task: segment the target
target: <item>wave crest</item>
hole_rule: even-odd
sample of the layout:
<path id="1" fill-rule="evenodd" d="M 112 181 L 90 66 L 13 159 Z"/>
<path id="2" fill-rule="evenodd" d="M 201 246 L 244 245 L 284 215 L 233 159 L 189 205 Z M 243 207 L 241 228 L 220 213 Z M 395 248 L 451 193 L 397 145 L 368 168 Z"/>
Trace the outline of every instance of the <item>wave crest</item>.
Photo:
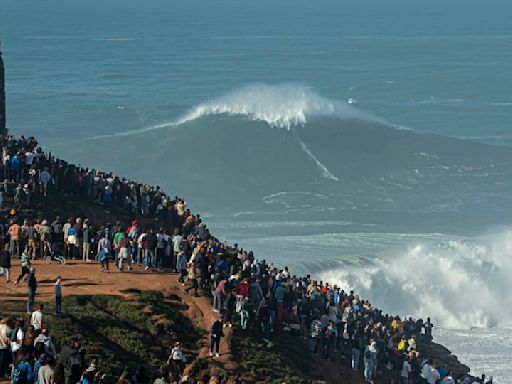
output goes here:
<path id="1" fill-rule="evenodd" d="M 206 115 L 225 114 L 232 116 L 245 116 L 252 120 L 265 122 L 273 127 L 289 129 L 295 126 L 304 126 L 310 117 L 325 117 L 330 116 L 345 119 L 375 119 L 370 114 L 360 111 L 341 101 L 327 99 L 317 94 L 310 88 L 302 85 L 290 84 L 269 85 L 265 84 L 252 84 L 218 98 L 202 104 L 196 107 L 179 122 L 183 123 Z"/>

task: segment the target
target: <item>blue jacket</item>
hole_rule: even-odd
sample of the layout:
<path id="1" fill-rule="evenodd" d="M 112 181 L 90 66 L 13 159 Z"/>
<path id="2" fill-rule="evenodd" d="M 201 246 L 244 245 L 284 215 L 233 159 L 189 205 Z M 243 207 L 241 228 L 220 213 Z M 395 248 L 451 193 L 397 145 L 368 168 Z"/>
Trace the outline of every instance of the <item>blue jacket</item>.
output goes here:
<path id="1" fill-rule="evenodd" d="M 26 372 L 25 376 L 26 380 L 20 381 L 19 384 L 28 384 L 33 382 L 34 380 L 34 371 L 31 365 L 26 362 L 23 361 L 17 365 L 17 369 L 21 371 L 22 372 Z"/>

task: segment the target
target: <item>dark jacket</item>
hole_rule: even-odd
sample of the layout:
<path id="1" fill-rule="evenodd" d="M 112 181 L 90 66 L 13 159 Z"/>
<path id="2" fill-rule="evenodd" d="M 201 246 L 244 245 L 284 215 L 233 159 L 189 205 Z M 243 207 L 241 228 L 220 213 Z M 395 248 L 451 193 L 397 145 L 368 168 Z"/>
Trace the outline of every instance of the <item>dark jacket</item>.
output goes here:
<path id="1" fill-rule="evenodd" d="M 154 250 L 156 248 L 157 242 L 157 238 L 155 234 L 153 233 L 148 233 L 146 236 L 146 249 Z"/>
<path id="2" fill-rule="evenodd" d="M 219 337 L 219 338 L 223 336 L 223 328 L 222 323 L 220 320 L 216 320 L 213 324 L 211 331 L 212 338 L 213 337 Z"/>
<path id="3" fill-rule="evenodd" d="M 10 257 L 8 253 L 4 251 L 0 251 L 0 267 L 5 268 L 11 268 L 11 264 Z"/>
<path id="4" fill-rule="evenodd" d="M 29 288 L 35 291 L 37 288 L 37 281 L 34 273 L 30 273 L 28 279 L 27 284 Z"/>

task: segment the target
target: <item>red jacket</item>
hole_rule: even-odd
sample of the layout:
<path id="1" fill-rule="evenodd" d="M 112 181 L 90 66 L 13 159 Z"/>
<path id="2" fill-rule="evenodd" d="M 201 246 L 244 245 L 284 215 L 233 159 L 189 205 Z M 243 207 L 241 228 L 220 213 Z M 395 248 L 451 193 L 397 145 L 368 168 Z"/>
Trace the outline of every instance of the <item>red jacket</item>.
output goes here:
<path id="1" fill-rule="evenodd" d="M 242 296 L 244 297 L 248 297 L 250 292 L 250 288 L 249 284 L 245 281 L 242 281 L 239 286 L 237 293 Z"/>

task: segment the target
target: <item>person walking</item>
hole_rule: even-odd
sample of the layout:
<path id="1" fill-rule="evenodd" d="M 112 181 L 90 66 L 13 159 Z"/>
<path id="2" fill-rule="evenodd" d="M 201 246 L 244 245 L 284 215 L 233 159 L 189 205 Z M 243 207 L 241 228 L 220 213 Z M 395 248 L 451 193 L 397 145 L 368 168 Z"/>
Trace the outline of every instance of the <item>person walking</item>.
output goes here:
<path id="1" fill-rule="evenodd" d="M 27 281 L 28 291 L 27 312 L 28 313 L 32 313 L 37 287 L 37 281 L 35 273 L 36 272 L 35 268 L 31 267 L 29 271 L 29 275 Z"/>
<path id="2" fill-rule="evenodd" d="M 29 274 L 30 270 L 30 260 L 29 253 L 25 252 L 23 252 L 21 258 L 21 273 L 15 281 L 15 286 L 18 286 L 19 282 L 24 276 Z"/>
<path id="3" fill-rule="evenodd" d="M 185 364 L 186 360 L 182 350 L 181 351 L 181 346 L 180 342 L 176 342 L 174 347 L 171 351 L 167 363 L 172 369 L 173 376 L 178 379 L 182 374 L 185 368 Z"/>
<path id="4" fill-rule="evenodd" d="M 219 358 L 220 343 L 221 337 L 223 337 L 224 336 L 222 322 L 218 319 L 216 320 L 215 320 L 212 326 L 210 337 L 210 356 L 214 356 L 213 355 L 215 349 L 215 356 Z"/>

